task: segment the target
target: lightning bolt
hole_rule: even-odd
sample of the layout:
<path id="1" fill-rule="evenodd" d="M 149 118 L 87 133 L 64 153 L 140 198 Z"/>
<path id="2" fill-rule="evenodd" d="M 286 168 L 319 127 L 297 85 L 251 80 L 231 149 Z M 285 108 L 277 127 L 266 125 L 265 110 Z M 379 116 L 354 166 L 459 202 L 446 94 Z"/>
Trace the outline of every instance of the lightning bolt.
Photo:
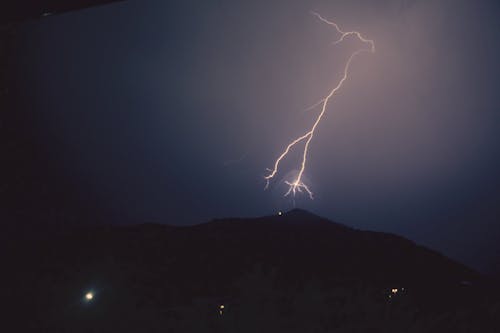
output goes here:
<path id="1" fill-rule="evenodd" d="M 342 78 L 334 88 L 326 96 L 310 107 L 306 110 L 311 110 L 321 105 L 321 110 L 310 130 L 303 135 L 295 139 L 289 143 L 279 157 L 275 161 L 273 169 L 266 169 L 270 172 L 265 176 L 266 183 L 265 190 L 269 187 L 270 182 L 278 172 L 280 163 L 288 154 L 293 147 L 305 140 L 305 142 L 302 153 L 302 158 L 299 172 L 294 180 L 285 182 L 289 187 L 284 196 L 292 194 L 295 196 L 297 192 L 301 193 L 306 192 L 312 200 L 313 198 L 313 193 L 307 185 L 302 180 L 303 175 L 306 167 L 310 144 L 315 134 L 318 125 L 321 121 L 327 109 L 328 104 L 333 97 L 342 86 L 347 79 L 350 67 L 352 62 L 355 57 L 364 52 L 375 53 L 375 46 L 374 41 L 363 37 L 358 31 L 343 31 L 337 24 L 326 19 L 316 12 L 310 12 L 322 22 L 334 27 L 340 37 L 332 43 L 336 45 L 340 43 L 350 36 L 354 36 L 370 47 L 358 49 L 352 52 L 345 65 Z"/>

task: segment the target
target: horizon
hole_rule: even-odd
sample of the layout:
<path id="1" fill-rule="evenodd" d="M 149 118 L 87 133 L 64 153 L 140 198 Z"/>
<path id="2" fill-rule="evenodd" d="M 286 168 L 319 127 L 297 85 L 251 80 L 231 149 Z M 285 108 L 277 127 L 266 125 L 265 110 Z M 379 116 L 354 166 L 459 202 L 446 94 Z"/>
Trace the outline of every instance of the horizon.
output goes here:
<path id="1" fill-rule="evenodd" d="M 382 235 L 394 236 L 409 241 L 417 246 L 422 246 L 427 249 L 444 256 L 444 257 L 486 276 L 497 278 L 499 272 L 487 272 L 479 270 L 464 263 L 459 260 L 447 256 L 438 250 L 419 243 L 411 239 L 398 234 L 381 230 L 358 229 L 347 224 L 332 220 L 326 217 L 318 215 L 313 212 L 300 208 L 293 208 L 287 211 L 280 211 L 270 214 L 255 216 L 248 216 L 244 217 L 240 216 L 216 217 L 198 223 L 190 224 L 174 224 L 163 222 L 145 221 L 147 222 L 130 222 L 125 224 L 121 223 L 98 223 L 94 224 L 90 223 L 82 224 L 58 224 L 56 229 L 46 229 L 49 236 L 53 230 L 64 231 L 64 227 L 75 227 L 77 231 L 81 229 L 92 228 L 109 227 L 118 228 L 123 227 L 152 226 L 150 225 L 159 226 L 186 228 L 197 227 L 216 222 L 231 222 L 232 220 L 247 221 L 250 225 L 253 220 L 260 220 L 258 221 L 273 219 L 272 223 L 279 223 L 279 220 L 287 221 L 287 218 L 296 218 L 298 213 L 299 218 L 304 219 L 304 223 L 300 223 L 302 227 L 306 227 L 310 223 L 314 224 L 315 222 L 308 219 L 319 219 L 338 226 L 344 227 L 356 232 L 371 232 Z M 63 229 L 58 228 L 63 227 Z"/>

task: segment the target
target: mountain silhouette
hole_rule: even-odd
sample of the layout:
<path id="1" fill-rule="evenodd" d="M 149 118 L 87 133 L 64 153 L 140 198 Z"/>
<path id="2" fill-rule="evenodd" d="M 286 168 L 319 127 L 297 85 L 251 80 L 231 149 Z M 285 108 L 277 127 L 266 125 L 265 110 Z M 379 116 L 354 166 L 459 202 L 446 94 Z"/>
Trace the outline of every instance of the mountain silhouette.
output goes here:
<path id="1" fill-rule="evenodd" d="M 304 210 L 295 209 L 282 214 L 255 218 L 225 218 L 187 227 L 148 223 L 128 226 L 105 226 L 61 228 L 26 241 L 11 238 L 5 253 L 16 253 L 4 259 L 10 276 L 8 297 L 12 311 L 22 318 L 28 313 L 33 314 L 32 325 L 57 331 L 63 329 L 86 331 L 93 324 L 115 331 L 114 323 L 137 317 L 164 328 L 169 325 L 176 330 L 192 309 L 213 309 L 221 302 L 239 309 L 240 320 L 250 304 L 258 304 L 257 308 L 273 305 L 267 312 L 290 309 L 315 295 L 324 303 L 311 302 L 319 314 L 331 308 L 340 295 L 350 295 L 349 302 L 356 298 L 363 308 L 369 304 L 386 304 L 388 300 L 405 293 L 404 299 L 412 304 L 410 308 L 424 318 L 423 313 L 435 314 L 454 309 L 461 312 L 471 304 L 488 303 L 484 296 L 484 280 L 480 274 L 440 254 L 394 234 L 359 230 L 322 218 Z M 83 305 L 82 296 L 88 289 L 96 294 L 91 304 Z M 129 322 L 119 331 L 150 330 L 141 326 L 135 327 Z M 225 331 L 204 314 L 201 320 L 216 325 L 215 331 Z M 295 315 L 283 314 L 284 322 L 291 322 Z M 338 325 L 348 319 L 342 317 L 334 322 Z M 282 316 L 277 314 L 271 320 Z"/>

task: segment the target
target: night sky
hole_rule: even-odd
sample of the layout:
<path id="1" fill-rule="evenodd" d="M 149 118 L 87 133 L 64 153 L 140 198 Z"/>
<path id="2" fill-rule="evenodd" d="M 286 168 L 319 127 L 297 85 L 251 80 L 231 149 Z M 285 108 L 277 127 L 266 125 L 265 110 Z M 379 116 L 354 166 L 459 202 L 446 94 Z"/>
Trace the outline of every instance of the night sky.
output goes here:
<path id="1" fill-rule="evenodd" d="M 500 65 L 500 10 L 495 1 L 429 0 L 261 1 L 195 0 L 176 3 L 161 1 L 127 1 L 22 23 L 14 38 L 15 61 L 10 64 L 9 97 L 17 115 L 9 121 L 10 144 L 6 159 L 12 174 L 5 177 L 11 216 L 26 215 L 39 219 L 41 226 L 57 216 L 86 223 L 115 223 L 154 222 L 184 225 L 204 222 L 217 217 L 253 217 L 299 207 L 356 228 L 397 233 L 485 272 L 500 267 L 500 162 Z M 377 52 L 356 57 L 348 80 L 331 104 L 312 142 L 305 180 L 315 193 L 314 201 L 305 196 L 283 197 L 287 187 L 282 183 L 297 171 L 300 150 L 289 156 L 275 182 L 264 192 L 266 168 L 270 168 L 286 144 L 309 129 L 319 110 L 304 111 L 328 93 L 341 77 L 344 64 L 357 43 L 331 44 L 339 36 L 310 13 L 311 9 L 338 23 L 347 30 L 356 29 L 375 41 Z"/>

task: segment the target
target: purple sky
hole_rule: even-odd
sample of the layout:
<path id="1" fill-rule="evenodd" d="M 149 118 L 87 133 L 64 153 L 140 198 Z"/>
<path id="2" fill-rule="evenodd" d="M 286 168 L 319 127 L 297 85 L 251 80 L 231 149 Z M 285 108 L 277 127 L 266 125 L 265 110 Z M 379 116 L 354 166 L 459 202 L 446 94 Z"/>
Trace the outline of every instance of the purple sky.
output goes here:
<path id="1" fill-rule="evenodd" d="M 41 160 L 48 169 L 37 176 L 37 183 L 23 192 L 23 207 L 36 212 L 48 210 L 100 218 L 114 222 L 149 221 L 190 225 L 216 217 L 265 215 L 296 206 L 357 228 L 397 233 L 477 268 L 489 271 L 499 263 L 500 140 L 499 87 L 500 29 L 495 1 L 370 1 L 199 1 L 173 5 L 163 1 L 129 1 L 24 23 L 18 34 L 18 60 L 12 70 L 16 79 L 14 90 L 24 107 L 34 114 L 32 131 Z M 323 97 L 339 81 L 346 59 L 358 45 L 350 40 L 340 45 L 331 45 L 339 36 L 309 13 L 312 9 L 348 30 L 355 29 L 376 42 L 376 53 L 359 56 L 353 63 L 349 78 L 330 105 L 313 139 L 305 179 L 315 194 L 313 202 L 306 197 L 284 198 L 284 181 L 297 171 L 300 155 L 293 154 L 285 161 L 276 181 L 264 192 L 264 176 L 286 144 L 309 129 L 319 110 L 303 111 Z M 44 206 L 34 208 L 43 192 Z"/>

